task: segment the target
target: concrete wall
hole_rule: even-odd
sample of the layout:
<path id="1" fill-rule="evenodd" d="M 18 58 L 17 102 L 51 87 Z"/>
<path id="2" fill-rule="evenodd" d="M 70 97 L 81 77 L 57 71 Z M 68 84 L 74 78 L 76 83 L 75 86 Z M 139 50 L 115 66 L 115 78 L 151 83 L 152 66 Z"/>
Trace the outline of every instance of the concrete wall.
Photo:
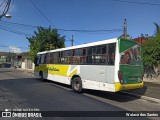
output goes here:
<path id="1" fill-rule="evenodd" d="M 32 62 L 32 70 L 34 70 L 35 66 L 34 62 L 33 64 Z"/>
<path id="2" fill-rule="evenodd" d="M 22 62 L 21 67 L 21 68 L 25 68 L 25 62 Z"/>

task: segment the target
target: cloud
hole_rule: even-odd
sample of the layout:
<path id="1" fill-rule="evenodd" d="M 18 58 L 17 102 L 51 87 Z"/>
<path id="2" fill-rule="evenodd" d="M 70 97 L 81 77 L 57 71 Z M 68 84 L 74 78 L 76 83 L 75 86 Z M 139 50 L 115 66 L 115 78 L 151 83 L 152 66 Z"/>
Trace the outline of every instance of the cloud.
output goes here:
<path id="1" fill-rule="evenodd" d="M 1 50 L 0 48 L 0 52 L 3 52 L 2 48 Z"/>
<path id="2" fill-rule="evenodd" d="M 20 48 L 13 46 L 9 46 L 10 51 L 14 53 L 21 53 L 22 52 Z"/>

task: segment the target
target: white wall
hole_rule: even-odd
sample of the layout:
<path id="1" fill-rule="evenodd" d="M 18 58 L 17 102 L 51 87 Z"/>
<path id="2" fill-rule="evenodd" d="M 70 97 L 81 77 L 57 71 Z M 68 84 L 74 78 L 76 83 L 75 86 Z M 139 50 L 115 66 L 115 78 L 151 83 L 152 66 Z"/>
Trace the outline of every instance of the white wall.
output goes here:
<path id="1" fill-rule="evenodd" d="M 25 62 L 22 62 L 21 67 L 21 68 L 25 68 Z"/>
<path id="2" fill-rule="evenodd" d="M 32 62 L 32 70 L 34 70 L 35 66 L 34 62 L 33 64 Z"/>

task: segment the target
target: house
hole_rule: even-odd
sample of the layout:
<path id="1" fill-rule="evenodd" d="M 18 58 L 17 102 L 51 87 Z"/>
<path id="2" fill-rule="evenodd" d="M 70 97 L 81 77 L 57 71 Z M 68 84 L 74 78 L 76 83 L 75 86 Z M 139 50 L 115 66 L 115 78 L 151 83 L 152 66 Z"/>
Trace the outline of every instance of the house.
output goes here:
<path id="1" fill-rule="evenodd" d="M 29 56 L 29 52 L 25 52 L 18 54 L 16 58 L 14 60 L 14 64 L 13 62 L 14 66 L 25 69 L 34 69 L 34 64 L 31 60 Z"/>
<path id="2" fill-rule="evenodd" d="M 15 53 L 5 52 L 0 52 L 0 67 L 5 67 L 6 68 L 7 67 L 8 68 L 13 66 L 13 63 L 12 65 L 13 61 L 13 60 L 16 55 Z"/>
<path id="3" fill-rule="evenodd" d="M 147 41 L 148 37 L 146 37 L 140 36 L 142 37 L 135 38 L 132 40 L 140 44 L 141 45 L 145 42 Z"/>
<path id="4" fill-rule="evenodd" d="M 0 63 L 8 62 L 7 61 L 7 52 L 0 52 Z"/>

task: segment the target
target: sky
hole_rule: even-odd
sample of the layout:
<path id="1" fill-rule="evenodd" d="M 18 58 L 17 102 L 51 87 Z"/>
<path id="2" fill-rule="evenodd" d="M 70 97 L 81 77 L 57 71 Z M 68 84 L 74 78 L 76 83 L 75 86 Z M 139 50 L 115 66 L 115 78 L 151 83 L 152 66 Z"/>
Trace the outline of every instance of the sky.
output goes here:
<path id="1" fill-rule="evenodd" d="M 74 45 L 84 44 L 87 43 L 119 37 L 123 34 L 124 19 L 126 18 L 127 22 L 127 32 L 133 39 L 143 34 L 153 35 L 155 32 L 155 27 L 154 22 L 160 24 L 160 18 L 159 14 L 160 8 L 160 0 L 12 0 L 12 2 L 8 12 L 12 17 L 9 19 L 3 17 L 0 22 L 0 51 L 13 52 L 25 52 L 29 51 L 29 43 L 26 37 L 30 37 L 37 30 L 35 26 L 40 26 L 47 27 L 51 26 L 53 28 L 69 30 L 110 30 L 119 29 L 122 31 L 102 32 L 83 32 L 63 31 L 59 30 L 58 32 L 63 36 L 65 36 L 66 41 L 65 43 L 67 47 L 71 45 L 72 34 L 73 35 L 74 41 Z M 4 10 L 5 2 L 1 5 L 2 2 L 8 0 L 0 0 L 0 11 L 2 14 L 3 8 Z M 142 4 L 146 2 L 148 4 Z M 30 25 L 32 26 L 25 26 Z"/>

